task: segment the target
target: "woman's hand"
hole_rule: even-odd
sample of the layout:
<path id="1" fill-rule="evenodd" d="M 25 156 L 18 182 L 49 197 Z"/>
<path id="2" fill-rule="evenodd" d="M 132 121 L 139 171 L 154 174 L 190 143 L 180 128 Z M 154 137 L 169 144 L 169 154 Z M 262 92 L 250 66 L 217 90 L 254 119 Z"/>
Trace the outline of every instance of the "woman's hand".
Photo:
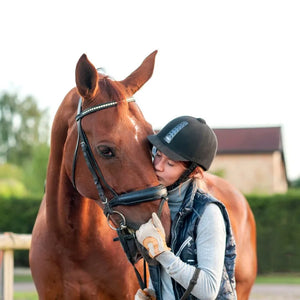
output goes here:
<path id="1" fill-rule="evenodd" d="M 156 296 L 154 291 L 150 289 L 147 288 L 143 290 L 139 289 L 136 294 L 135 296 L 135 300 L 156 300 Z"/>
<path id="2" fill-rule="evenodd" d="M 139 243 L 143 245 L 147 250 L 151 258 L 154 258 L 160 254 L 166 251 L 168 251 L 171 249 L 166 245 L 165 236 L 165 232 L 160 220 L 159 219 L 156 213 L 152 213 L 152 218 L 146 223 L 142 225 L 141 226 L 136 232 L 136 236 Z"/>

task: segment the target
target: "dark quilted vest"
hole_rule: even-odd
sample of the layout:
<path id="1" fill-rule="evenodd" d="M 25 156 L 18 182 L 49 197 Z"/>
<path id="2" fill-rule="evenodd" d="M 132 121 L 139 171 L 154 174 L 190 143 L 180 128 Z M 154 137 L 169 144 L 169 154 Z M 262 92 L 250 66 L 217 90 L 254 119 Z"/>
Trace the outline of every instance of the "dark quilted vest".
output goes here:
<path id="1" fill-rule="evenodd" d="M 185 262 L 192 265 L 197 266 L 197 256 L 196 241 L 197 227 L 205 209 L 209 203 L 213 203 L 219 207 L 223 215 L 225 223 L 227 236 L 226 237 L 226 245 L 224 265 L 220 289 L 216 299 L 236 299 L 234 270 L 236 254 L 235 244 L 228 215 L 224 205 L 210 195 L 198 190 L 194 184 L 191 184 L 187 191 L 183 204 L 179 212 L 172 223 L 171 234 L 171 244 L 172 252 L 181 258 Z M 162 300 L 161 286 L 160 282 L 160 266 L 150 266 L 149 269 L 152 283 L 157 295 L 157 300 Z M 186 290 L 183 287 L 172 279 L 173 286 L 176 299 L 179 300 Z M 198 299 L 191 295 L 187 298 L 190 300 Z"/>

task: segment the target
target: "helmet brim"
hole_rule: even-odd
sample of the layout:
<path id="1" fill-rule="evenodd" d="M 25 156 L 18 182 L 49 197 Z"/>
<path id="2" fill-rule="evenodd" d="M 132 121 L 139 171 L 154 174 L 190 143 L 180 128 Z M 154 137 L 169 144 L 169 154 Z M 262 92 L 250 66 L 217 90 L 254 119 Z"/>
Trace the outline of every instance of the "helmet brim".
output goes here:
<path id="1" fill-rule="evenodd" d="M 190 160 L 186 159 L 182 156 L 176 153 L 169 148 L 167 143 L 163 143 L 155 134 L 147 137 L 150 143 L 154 146 L 170 159 L 174 161 L 188 161 Z"/>

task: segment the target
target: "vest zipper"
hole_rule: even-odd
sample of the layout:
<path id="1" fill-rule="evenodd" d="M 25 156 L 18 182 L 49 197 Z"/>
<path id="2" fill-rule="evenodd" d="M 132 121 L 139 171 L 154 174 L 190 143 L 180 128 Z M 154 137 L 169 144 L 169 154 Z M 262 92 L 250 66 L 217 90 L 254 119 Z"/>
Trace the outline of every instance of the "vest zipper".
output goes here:
<path id="1" fill-rule="evenodd" d="M 189 237 L 184 241 L 175 255 L 179 257 L 182 251 L 188 244 L 192 239 L 192 238 L 191 236 L 187 236 Z"/>

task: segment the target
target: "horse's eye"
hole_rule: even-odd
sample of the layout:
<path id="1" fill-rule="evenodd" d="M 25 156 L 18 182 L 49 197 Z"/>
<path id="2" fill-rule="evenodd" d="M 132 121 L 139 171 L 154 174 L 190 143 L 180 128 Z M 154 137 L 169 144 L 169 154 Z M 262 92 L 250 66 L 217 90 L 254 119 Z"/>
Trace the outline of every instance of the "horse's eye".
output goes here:
<path id="1" fill-rule="evenodd" d="M 114 152 L 112 148 L 108 146 L 102 145 L 97 147 L 97 151 L 101 157 L 102 156 L 104 158 L 110 158 L 114 157 Z"/>

